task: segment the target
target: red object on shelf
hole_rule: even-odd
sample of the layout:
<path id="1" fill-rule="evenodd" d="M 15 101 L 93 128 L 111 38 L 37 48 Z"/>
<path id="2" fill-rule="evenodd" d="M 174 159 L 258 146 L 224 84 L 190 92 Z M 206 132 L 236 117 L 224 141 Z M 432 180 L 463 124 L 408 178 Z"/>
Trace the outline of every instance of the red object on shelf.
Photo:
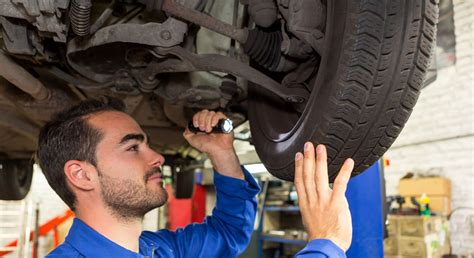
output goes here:
<path id="1" fill-rule="evenodd" d="M 166 188 L 169 197 L 168 202 L 168 224 L 167 228 L 174 231 L 178 228 L 181 228 L 195 222 L 198 223 L 202 223 L 206 215 L 206 190 L 204 186 L 199 185 L 195 185 L 194 193 L 192 198 L 186 199 L 176 199 L 173 193 L 172 186 L 167 184 Z"/>
<path id="2" fill-rule="evenodd" d="M 195 185 L 194 194 L 192 198 L 192 217 L 191 222 L 201 223 L 204 221 L 206 214 L 206 189 L 204 186 L 200 185 Z"/>
<path id="3" fill-rule="evenodd" d="M 55 247 L 59 245 L 59 235 L 57 231 L 57 227 L 68 219 L 72 217 L 73 217 L 74 213 L 70 210 L 67 210 L 63 215 L 57 216 L 48 221 L 39 227 L 39 236 L 43 236 L 49 233 L 50 231 L 54 231 L 54 241 Z M 15 240 L 4 246 L 7 247 L 12 247 L 17 246 L 17 240 Z M 0 256 L 2 256 L 12 252 L 13 251 L 0 251 Z M 29 241 L 32 241 L 34 233 L 34 231 L 31 231 L 30 234 Z"/>

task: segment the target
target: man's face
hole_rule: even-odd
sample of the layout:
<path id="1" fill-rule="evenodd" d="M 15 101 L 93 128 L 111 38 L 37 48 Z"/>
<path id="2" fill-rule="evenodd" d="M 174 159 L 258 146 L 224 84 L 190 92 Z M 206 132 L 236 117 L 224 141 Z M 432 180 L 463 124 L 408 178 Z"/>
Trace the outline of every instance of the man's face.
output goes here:
<path id="1" fill-rule="evenodd" d="M 167 200 L 168 196 L 166 191 L 163 186 L 160 167 L 164 164 L 164 157 L 149 148 L 147 137 L 136 121 L 126 114 L 121 112 L 107 111 L 92 116 L 87 120 L 92 126 L 102 131 L 103 135 L 103 139 L 98 143 L 96 150 L 97 169 L 99 174 L 100 185 L 100 189 L 103 201 L 106 206 L 111 209 L 114 214 L 123 219 L 128 219 L 141 218 L 146 213 L 154 208 L 162 206 Z"/>

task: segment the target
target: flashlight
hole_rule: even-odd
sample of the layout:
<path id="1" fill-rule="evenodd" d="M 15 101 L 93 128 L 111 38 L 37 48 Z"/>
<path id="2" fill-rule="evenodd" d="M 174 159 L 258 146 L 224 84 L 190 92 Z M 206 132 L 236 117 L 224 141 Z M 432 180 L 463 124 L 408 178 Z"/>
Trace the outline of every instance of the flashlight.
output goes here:
<path id="1" fill-rule="evenodd" d="M 231 133 L 233 129 L 233 125 L 232 120 L 228 119 L 220 119 L 217 124 L 213 127 L 211 133 L 224 133 L 228 134 Z M 199 127 L 196 127 L 194 126 L 192 121 L 191 120 L 188 124 L 188 128 L 190 131 L 195 133 L 200 132 L 204 132 L 199 129 Z"/>

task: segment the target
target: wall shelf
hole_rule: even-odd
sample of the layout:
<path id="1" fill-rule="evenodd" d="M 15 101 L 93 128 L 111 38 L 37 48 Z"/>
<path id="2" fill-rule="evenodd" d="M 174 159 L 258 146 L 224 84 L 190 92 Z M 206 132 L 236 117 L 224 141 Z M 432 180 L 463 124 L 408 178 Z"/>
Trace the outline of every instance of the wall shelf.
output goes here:
<path id="1" fill-rule="evenodd" d="M 280 211 L 295 212 L 299 212 L 300 210 L 298 206 L 266 206 L 265 208 L 264 206 L 264 211 Z"/>
<path id="2" fill-rule="evenodd" d="M 288 239 L 276 236 L 266 235 L 262 235 L 261 238 L 261 240 L 266 241 L 280 243 L 287 244 L 302 245 L 306 245 L 307 242 L 303 240 L 293 239 Z"/>

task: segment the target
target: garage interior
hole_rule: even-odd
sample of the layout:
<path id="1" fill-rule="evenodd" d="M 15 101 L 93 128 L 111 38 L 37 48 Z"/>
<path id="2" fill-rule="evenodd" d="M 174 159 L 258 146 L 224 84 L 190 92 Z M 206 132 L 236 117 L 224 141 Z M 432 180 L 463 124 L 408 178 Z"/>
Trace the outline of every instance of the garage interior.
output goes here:
<path id="1" fill-rule="evenodd" d="M 354 224 L 353 244 L 347 253 L 348 258 L 439 258 L 474 258 L 474 0 L 441 0 L 436 52 L 435 57 L 416 105 L 402 132 L 384 155 L 363 173 L 351 179 L 347 194 Z M 239 257 L 244 258 L 292 257 L 307 244 L 307 235 L 301 222 L 296 191 L 293 183 L 279 179 L 268 172 L 249 140 L 251 136 L 248 121 L 236 127 L 234 145 L 241 163 L 258 181 L 262 189 L 258 196 L 258 210 L 252 237 L 248 247 Z M 30 193 L 22 201 L 0 201 L 0 257 L 43 257 L 63 241 L 72 223 L 73 214 L 49 186 L 39 167 L 35 165 Z M 144 230 L 175 229 L 194 223 L 200 223 L 211 213 L 216 201 L 213 183 L 213 171 L 210 162 L 206 161 L 203 168 L 193 170 L 192 198 L 175 198 L 172 168 L 164 166 L 165 185 L 170 197 L 167 204 L 148 213 L 144 220 Z"/>

